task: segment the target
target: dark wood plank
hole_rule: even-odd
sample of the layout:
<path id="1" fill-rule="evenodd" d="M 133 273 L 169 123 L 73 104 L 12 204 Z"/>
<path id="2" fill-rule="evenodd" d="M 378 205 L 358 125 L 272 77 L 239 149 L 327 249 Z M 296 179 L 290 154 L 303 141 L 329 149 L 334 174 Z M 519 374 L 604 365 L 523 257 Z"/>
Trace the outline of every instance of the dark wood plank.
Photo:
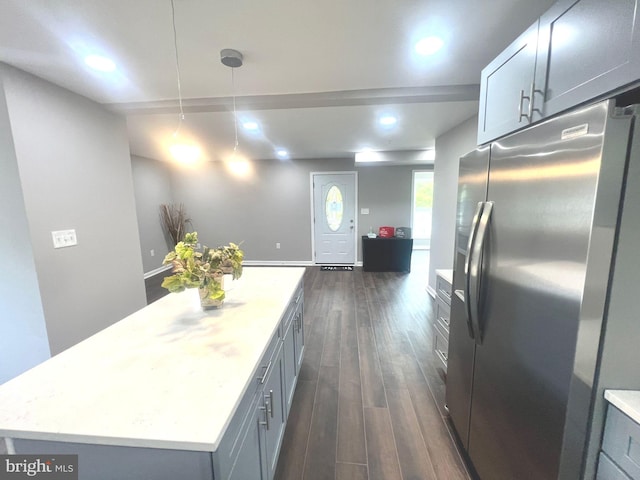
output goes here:
<path id="1" fill-rule="evenodd" d="M 317 381 L 318 375 L 324 344 L 326 327 L 325 318 L 321 315 L 314 314 L 311 312 L 304 314 L 305 328 L 305 349 L 303 362 L 299 376 L 299 380 L 308 381 Z"/>
<path id="2" fill-rule="evenodd" d="M 423 436 L 432 463 L 438 479 L 455 480 L 467 480 L 469 475 L 460 455 L 454 446 L 454 440 L 445 420 L 436 406 L 434 396 L 417 362 L 406 362 L 404 369 L 407 380 L 407 386 L 418 424 Z"/>
<path id="3" fill-rule="evenodd" d="M 389 409 L 398 456 L 403 479 L 435 480 L 437 478 L 421 430 L 419 426 L 409 392 L 405 389 L 400 388 L 387 390 Z"/>
<path id="4" fill-rule="evenodd" d="M 340 364 L 341 327 L 342 319 L 342 312 L 339 310 L 332 310 L 326 319 L 326 331 L 325 331 L 323 348 L 320 366 L 331 366 L 338 367 Z"/>
<path id="5" fill-rule="evenodd" d="M 364 430 L 364 421 L 358 346 L 356 317 L 353 299 L 346 302 L 342 319 L 339 390 L 337 461 L 342 462 L 366 464 L 366 444 Z M 352 283 L 346 288 L 353 289 Z"/>
<path id="6" fill-rule="evenodd" d="M 308 440 L 316 390 L 316 382 L 298 381 L 282 445 L 278 464 L 275 475 L 276 480 L 300 480 L 303 475 Z"/>
<path id="7" fill-rule="evenodd" d="M 336 480 L 367 480 L 369 479 L 367 467 L 368 466 L 360 464 L 344 463 L 336 463 Z"/>
<path id="8" fill-rule="evenodd" d="M 363 405 L 366 407 L 386 407 L 386 400 L 383 382 L 374 334 L 372 328 L 366 327 L 358 327 L 358 345 L 362 387 Z"/>
<path id="9" fill-rule="evenodd" d="M 367 407 L 364 409 L 368 455 L 369 479 L 402 480 L 398 458 L 394 440 L 389 411 L 385 408 Z"/>
<path id="10" fill-rule="evenodd" d="M 339 376 L 338 367 L 320 367 L 313 414 L 311 422 L 304 473 L 304 480 L 335 480 L 335 474 L 337 435 L 338 393 L 338 380 Z"/>

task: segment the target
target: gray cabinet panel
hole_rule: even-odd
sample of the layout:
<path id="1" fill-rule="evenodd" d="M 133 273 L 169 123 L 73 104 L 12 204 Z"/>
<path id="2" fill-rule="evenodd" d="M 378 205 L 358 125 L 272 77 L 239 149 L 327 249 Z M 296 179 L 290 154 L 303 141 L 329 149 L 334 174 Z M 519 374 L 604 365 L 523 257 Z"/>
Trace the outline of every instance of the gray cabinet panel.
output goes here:
<path id="1" fill-rule="evenodd" d="M 296 311 L 293 322 L 294 330 L 295 351 L 296 367 L 296 375 L 299 374 L 302 364 L 304 353 L 304 349 L 305 345 L 304 340 L 304 318 L 302 298 L 301 298 Z"/>
<path id="2" fill-rule="evenodd" d="M 265 378 L 264 389 L 262 393 L 264 398 L 264 414 L 265 418 L 264 433 L 264 447 L 262 450 L 267 463 L 267 479 L 273 479 L 285 426 L 285 418 L 282 385 L 283 372 L 282 371 L 282 349 L 281 345 L 277 350 L 272 360 L 272 366 L 270 371 Z"/>
<path id="3" fill-rule="evenodd" d="M 613 462 L 611 460 L 605 453 L 601 453 L 599 457 L 598 469 L 597 471 L 596 480 L 633 480 L 628 476 Z"/>
<path id="4" fill-rule="evenodd" d="M 638 20 L 637 0 L 618 0 L 610 2 L 599 0 L 565 0 L 558 2 L 543 15 L 540 20 L 538 53 L 535 84 L 541 95 L 536 98 L 535 109 L 545 117 L 554 114 L 595 98 L 635 81 L 640 77 L 639 32 L 635 26 Z"/>
<path id="5" fill-rule="evenodd" d="M 538 26 L 538 21 L 521 35 L 482 71 L 481 80 L 481 91 L 479 105 L 478 144 L 483 144 L 507 132 L 513 131 L 528 125 L 530 121 L 530 98 L 536 63 L 536 57 Z"/>
<path id="6" fill-rule="evenodd" d="M 211 454 L 207 452 L 186 451 L 165 449 L 114 446 L 35 440 L 14 439 L 14 446 L 17 454 L 78 454 L 78 472 L 80 480 L 118 480 L 138 478 L 145 478 L 157 480 L 214 480 Z"/>
<path id="7" fill-rule="evenodd" d="M 638 424 L 615 407 L 610 405 L 608 409 L 602 449 L 614 462 L 634 480 L 640 480 L 640 424 Z"/>
<path id="8" fill-rule="evenodd" d="M 284 390 L 286 407 L 286 411 L 288 415 L 290 409 L 293 397 L 296 381 L 295 328 L 295 322 L 291 321 L 286 328 L 283 338 L 283 359 L 284 381 Z"/>
<path id="9" fill-rule="evenodd" d="M 259 418 L 264 415 L 259 408 L 259 404 L 260 396 L 256 396 L 250 408 L 250 411 L 242 430 L 237 456 L 228 477 L 229 480 L 245 480 L 249 479 L 260 480 L 264 480 L 263 476 L 263 461 L 260 450 L 260 439 L 261 427 L 259 423 Z"/>

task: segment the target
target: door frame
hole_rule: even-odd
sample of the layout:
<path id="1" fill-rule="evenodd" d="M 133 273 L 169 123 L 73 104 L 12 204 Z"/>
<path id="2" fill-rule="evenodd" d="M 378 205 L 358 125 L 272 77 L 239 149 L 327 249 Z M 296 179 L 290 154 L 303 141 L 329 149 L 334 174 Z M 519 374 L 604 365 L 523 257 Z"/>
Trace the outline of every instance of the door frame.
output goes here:
<path id="1" fill-rule="evenodd" d="M 317 262 L 315 244 L 315 209 L 314 186 L 314 176 L 317 175 L 344 174 L 354 174 L 354 239 L 354 265 L 359 265 L 358 259 L 359 247 L 357 239 L 358 239 L 358 171 L 311 171 L 309 176 L 310 186 L 310 211 L 311 233 L 311 243 L 312 263 L 315 265 L 319 265 Z"/>

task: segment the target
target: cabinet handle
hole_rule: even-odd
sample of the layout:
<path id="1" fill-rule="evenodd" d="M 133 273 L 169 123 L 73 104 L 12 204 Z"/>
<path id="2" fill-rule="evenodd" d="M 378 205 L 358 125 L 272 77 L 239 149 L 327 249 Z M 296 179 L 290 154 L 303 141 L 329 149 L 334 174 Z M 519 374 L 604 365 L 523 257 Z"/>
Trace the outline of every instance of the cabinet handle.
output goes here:
<path id="1" fill-rule="evenodd" d="M 442 289 L 441 289 L 437 292 L 439 293 L 448 300 L 450 301 L 451 299 L 451 294 L 448 292 Z"/>
<path id="2" fill-rule="evenodd" d="M 532 103 L 531 96 L 525 96 L 525 92 L 524 90 L 520 90 L 519 111 L 518 109 L 519 115 L 518 122 L 520 123 L 521 122 L 523 117 L 527 119 L 530 122 L 531 118 L 529 113 L 523 113 L 523 103 L 524 99 L 529 100 L 529 110 L 531 109 L 532 105 Z"/>
<path id="3" fill-rule="evenodd" d="M 448 326 L 449 324 L 449 319 L 445 317 L 441 316 L 438 317 L 438 318 L 440 321 Z"/>
<path id="4" fill-rule="evenodd" d="M 269 415 L 266 403 L 264 406 L 260 406 L 259 409 L 265 412 L 265 421 L 259 421 L 259 424 L 266 427 L 267 431 L 271 428 L 270 427 Z"/>
<path id="5" fill-rule="evenodd" d="M 262 384 L 266 381 L 265 380 L 269 373 L 272 363 L 270 360 L 268 364 L 266 367 L 263 366 L 264 369 L 265 367 L 264 374 L 260 377 L 258 377 L 259 383 Z"/>
<path id="6" fill-rule="evenodd" d="M 528 117 L 530 121 L 534 120 L 532 116 L 534 111 L 536 111 L 540 113 L 542 113 L 539 109 L 535 108 L 534 107 L 534 96 L 536 93 L 544 95 L 543 91 L 535 88 L 535 82 L 531 82 L 531 87 L 529 99 L 529 102 Z"/>
<path id="7" fill-rule="evenodd" d="M 274 417 L 273 408 L 273 390 L 270 390 L 269 395 L 269 412 L 272 419 Z"/>

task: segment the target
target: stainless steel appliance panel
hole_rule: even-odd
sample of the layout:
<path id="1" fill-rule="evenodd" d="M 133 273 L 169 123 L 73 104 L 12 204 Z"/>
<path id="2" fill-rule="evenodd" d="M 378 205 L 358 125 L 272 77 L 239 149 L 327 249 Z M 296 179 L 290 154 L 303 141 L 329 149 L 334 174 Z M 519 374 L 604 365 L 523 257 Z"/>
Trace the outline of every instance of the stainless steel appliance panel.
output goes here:
<path id="1" fill-rule="evenodd" d="M 450 415 L 463 444 L 468 447 L 468 431 L 471 402 L 471 393 L 475 343 L 469 335 L 468 322 L 464 298 L 465 268 L 467 257 L 467 250 L 473 219 L 479 202 L 486 201 L 490 148 L 487 146 L 472 152 L 461 158 L 459 168 L 458 200 L 456 226 L 456 241 L 454 267 L 453 290 L 451 301 L 449 337 L 448 366 L 446 400 Z"/>
<path id="2" fill-rule="evenodd" d="M 494 204 L 482 266 L 480 322 L 482 342 L 476 347 L 468 450 L 479 476 L 491 480 L 540 480 L 557 479 L 566 409 L 573 364 L 597 183 L 608 107 L 605 102 L 543 123 L 494 143 L 491 148 L 491 164 L 487 199 Z"/>

